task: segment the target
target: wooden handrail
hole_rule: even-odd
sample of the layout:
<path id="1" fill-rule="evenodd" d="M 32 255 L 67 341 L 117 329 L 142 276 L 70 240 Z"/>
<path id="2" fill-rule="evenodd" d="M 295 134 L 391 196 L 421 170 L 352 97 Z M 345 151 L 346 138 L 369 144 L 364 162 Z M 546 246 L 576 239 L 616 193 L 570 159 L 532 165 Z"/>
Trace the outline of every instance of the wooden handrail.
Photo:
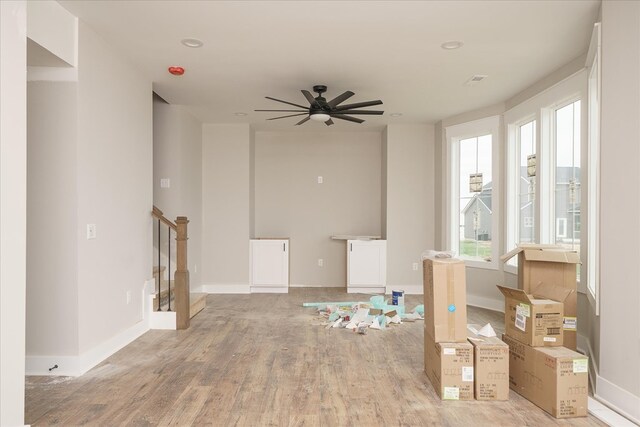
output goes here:
<path id="1" fill-rule="evenodd" d="M 175 231 L 177 231 L 177 226 L 171 221 L 164 216 L 162 211 L 154 205 L 152 211 L 152 216 L 156 218 Z"/>

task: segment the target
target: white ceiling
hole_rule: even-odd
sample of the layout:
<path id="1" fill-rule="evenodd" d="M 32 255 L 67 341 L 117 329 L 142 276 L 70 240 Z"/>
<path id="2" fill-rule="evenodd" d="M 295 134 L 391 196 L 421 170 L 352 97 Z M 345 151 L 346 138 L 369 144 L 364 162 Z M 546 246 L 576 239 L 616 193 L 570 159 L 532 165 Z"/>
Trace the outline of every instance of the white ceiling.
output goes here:
<path id="1" fill-rule="evenodd" d="M 71 0 L 59 2 L 127 56 L 154 82 L 154 90 L 170 103 L 184 105 L 203 122 L 214 123 L 250 122 L 258 129 L 292 129 L 299 117 L 266 122 L 271 113 L 253 113 L 253 109 L 288 108 L 263 97 L 268 96 L 306 105 L 301 89 L 311 90 L 314 84 L 328 85 L 327 100 L 349 90 L 356 93 L 347 103 L 381 99 L 385 105 L 371 108 L 385 110 L 384 116 L 361 116 L 367 121 L 361 125 L 342 121 L 331 127 L 346 130 L 379 127 L 391 122 L 414 122 L 431 123 L 461 113 L 504 101 L 587 50 L 593 24 L 597 18 L 600 1 L 582 0 L 558 1 L 84 1 Z M 189 37 L 201 39 L 205 45 L 198 49 L 185 48 L 179 41 Z M 460 40 L 465 44 L 460 50 L 444 51 L 439 45 L 449 40 Z M 181 78 L 170 75 L 166 68 L 173 65 L 185 66 L 186 72 Z M 475 86 L 463 85 L 473 74 L 485 74 L 489 77 Z M 317 130 L 326 128 L 322 123 L 309 122 L 297 129 Z M 247 117 L 236 117 L 234 112 L 247 112 Z M 400 118 L 389 117 L 392 112 L 403 113 Z"/>

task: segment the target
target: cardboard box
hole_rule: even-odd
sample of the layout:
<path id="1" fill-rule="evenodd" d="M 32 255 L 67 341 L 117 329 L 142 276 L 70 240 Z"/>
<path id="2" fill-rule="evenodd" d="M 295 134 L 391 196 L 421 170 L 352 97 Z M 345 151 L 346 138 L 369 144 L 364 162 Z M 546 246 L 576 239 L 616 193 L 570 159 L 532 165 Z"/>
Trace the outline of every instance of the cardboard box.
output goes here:
<path id="1" fill-rule="evenodd" d="M 424 259 L 423 264 L 425 310 L 425 327 L 435 342 L 466 342 L 466 325 L 467 321 L 466 300 L 466 276 L 465 265 L 463 261 L 455 258 Z"/>
<path id="2" fill-rule="evenodd" d="M 474 400 L 474 386 L 473 347 L 469 342 L 459 343 L 436 343 L 425 328 L 425 371 L 439 397 L 444 400 Z"/>
<path id="3" fill-rule="evenodd" d="M 571 291 L 561 288 L 554 288 L 556 297 L 562 301 L 556 301 L 548 299 L 539 299 L 527 294 L 523 290 L 497 286 L 505 298 L 505 331 L 507 335 L 523 343 L 534 347 L 563 346 L 563 300 Z"/>
<path id="4" fill-rule="evenodd" d="M 580 262 L 579 254 L 575 251 L 571 251 L 556 245 L 521 245 L 503 256 L 500 259 L 505 262 L 517 255 L 518 259 L 518 288 L 530 293 L 541 284 L 547 284 L 566 288 L 574 292 L 564 301 L 564 336 L 563 341 L 565 347 L 575 350 L 577 342 L 577 266 Z M 553 299 L 552 297 L 545 295 L 540 295 L 547 298 Z"/>
<path id="5" fill-rule="evenodd" d="M 508 400 L 509 394 L 509 346 L 497 337 L 486 337 L 477 335 L 477 332 L 481 329 L 481 325 L 468 325 L 467 329 L 469 342 L 474 346 L 474 394 L 476 400 Z"/>
<path id="6" fill-rule="evenodd" d="M 534 348 L 521 343 L 503 334 L 503 340 L 509 345 L 510 355 L 509 382 L 512 389 L 556 418 L 565 418 L 587 416 L 588 376 L 588 357 L 563 347 Z"/>

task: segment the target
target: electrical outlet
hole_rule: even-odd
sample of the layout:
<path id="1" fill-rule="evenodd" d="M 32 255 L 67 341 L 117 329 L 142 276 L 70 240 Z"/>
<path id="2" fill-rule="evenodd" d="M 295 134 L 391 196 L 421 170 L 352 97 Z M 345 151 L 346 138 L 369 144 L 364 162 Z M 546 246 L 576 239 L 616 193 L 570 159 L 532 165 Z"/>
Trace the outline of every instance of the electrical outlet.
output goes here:
<path id="1" fill-rule="evenodd" d="M 170 179 L 168 178 L 162 178 L 160 181 L 160 187 L 163 188 L 170 188 Z"/>
<path id="2" fill-rule="evenodd" d="M 323 182 L 323 178 L 322 176 L 318 176 L 317 178 L 317 182 L 318 184 L 322 184 Z"/>
<path id="3" fill-rule="evenodd" d="M 419 268 L 419 263 L 415 262 L 414 262 L 412 266 L 413 271 L 417 271 Z"/>
<path id="4" fill-rule="evenodd" d="M 131 291 L 127 291 L 126 294 L 126 303 L 129 304 L 130 304 L 131 300 Z"/>
<path id="5" fill-rule="evenodd" d="M 323 263 L 323 259 L 318 259 L 318 265 L 319 267 L 323 267 L 324 261 Z"/>
<path id="6" fill-rule="evenodd" d="M 95 239 L 97 234 L 96 229 L 96 224 L 87 224 L 87 228 L 86 232 L 87 236 L 87 239 Z"/>

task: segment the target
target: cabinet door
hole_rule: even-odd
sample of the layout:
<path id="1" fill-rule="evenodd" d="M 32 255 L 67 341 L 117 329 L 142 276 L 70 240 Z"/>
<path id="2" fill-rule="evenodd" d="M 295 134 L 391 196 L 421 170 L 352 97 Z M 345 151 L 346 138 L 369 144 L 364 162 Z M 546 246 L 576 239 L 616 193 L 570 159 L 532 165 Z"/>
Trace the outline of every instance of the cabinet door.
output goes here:
<path id="1" fill-rule="evenodd" d="M 348 286 L 382 286 L 386 285 L 386 241 L 377 240 L 373 241 L 354 241 L 348 241 L 348 267 L 349 271 L 348 278 Z"/>
<path id="2" fill-rule="evenodd" d="M 288 286 L 288 242 L 285 240 L 252 240 L 251 243 L 252 272 L 252 286 Z"/>

